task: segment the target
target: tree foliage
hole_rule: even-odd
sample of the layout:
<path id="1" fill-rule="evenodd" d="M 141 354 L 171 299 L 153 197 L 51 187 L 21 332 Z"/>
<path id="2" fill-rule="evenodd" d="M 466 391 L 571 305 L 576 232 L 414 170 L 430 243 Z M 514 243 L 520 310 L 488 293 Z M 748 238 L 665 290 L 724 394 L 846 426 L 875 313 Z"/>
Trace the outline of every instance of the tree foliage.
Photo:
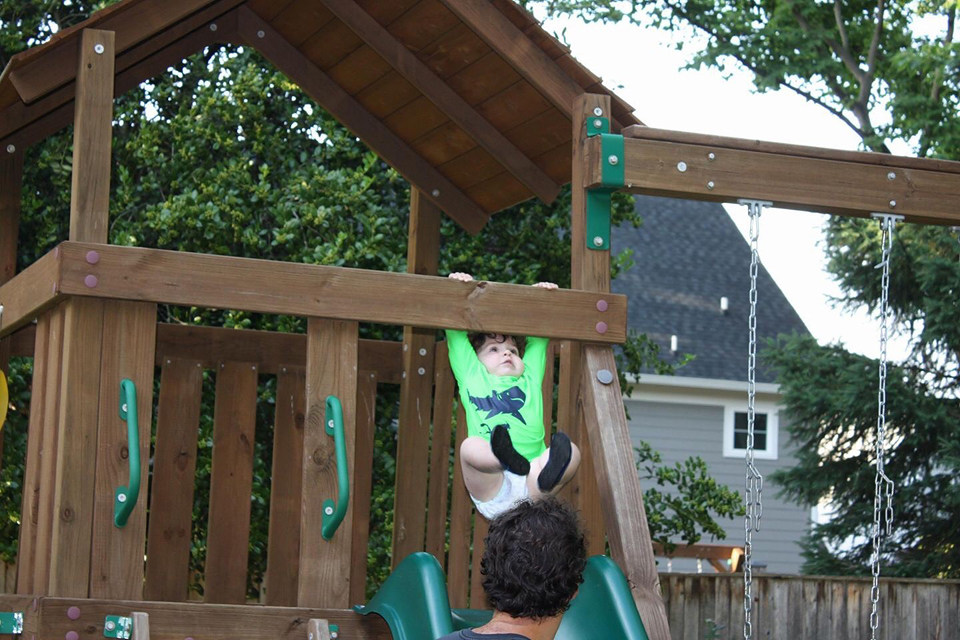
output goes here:
<path id="1" fill-rule="evenodd" d="M 236 46 L 214 46 L 190 57 L 115 100 L 109 242 L 118 244 L 387 271 L 405 271 L 410 185 L 254 51 Z M 440 272 L 469 271 L 479 278 L 522 283 L 550 280 L 566 287 L 570 285 L 570 194 L 567 188 L 552 207 L 530 201 L 494 217 L 480 236 L 469 236 L 447 218 L 441 225 Z M 67 129 L 26 151 L 18 268 L 26 267 L 67 237 L 72 155 L 72 129 Z M 372 585 L 379 584 L 389 571 L 396 446 L 398 389 L 381 384 L 378 397 L 369 561 Z M 0 500 L 0 557 L 9 560 L 15 555 L 29 404 L 30 360 L 24 358 L 11 363 L 13 413 L 6 429 Z M 3 0 L 0 4 L 0 57 L 5 64 L 12 55 L 80 21 L 109 2 L 48 3 Z M 259 382 L 249 562 L 251 596 L 265 569 L 276 377 L 261 374 Z M 206 370 L 198 449 L 191 567 L 199 590 L 204 563 L 213 441 L 213 401 L 216 372 Z M 161 306 L 161 322 L 301 332 L 306 328 L 302 318 L 248 313 L 234 310 Z M 633 335 L 622 356 L 625 370 L 648 366 L 666 374 L 671 368 L 658 361 L 656 347 L 642 335 Z M 641 224 L 630 198 L 615 198 L 614 224 Z M 362 325 L 361 337 L 399 340 L 403 331 L 398 327 Z M 613 272 L 629 267 L 629 253 L 614 258 Z"/>

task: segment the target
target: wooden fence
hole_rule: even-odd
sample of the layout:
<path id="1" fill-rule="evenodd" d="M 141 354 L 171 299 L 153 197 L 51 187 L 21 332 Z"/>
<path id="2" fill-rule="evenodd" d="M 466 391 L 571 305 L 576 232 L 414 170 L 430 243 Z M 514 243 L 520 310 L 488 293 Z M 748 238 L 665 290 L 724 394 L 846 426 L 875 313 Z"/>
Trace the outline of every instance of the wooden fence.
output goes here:
<path id="1" fill-rule="evenodd" d="M 872 583 L 870 579 L 767 575 L 755 575 L 753 581 L 753 637 L 758 639 L 821 640 L 857 640 L 870 637 L 871 589 Z M 743 575 L 683 574 L 660 574 L 672 638 L 676 640 L 733 640 L 743 637 Z M 957 640 L 960 636 L 960 581 L 880 579 L 880 610 L 878 638 L 894 640 Z"/>

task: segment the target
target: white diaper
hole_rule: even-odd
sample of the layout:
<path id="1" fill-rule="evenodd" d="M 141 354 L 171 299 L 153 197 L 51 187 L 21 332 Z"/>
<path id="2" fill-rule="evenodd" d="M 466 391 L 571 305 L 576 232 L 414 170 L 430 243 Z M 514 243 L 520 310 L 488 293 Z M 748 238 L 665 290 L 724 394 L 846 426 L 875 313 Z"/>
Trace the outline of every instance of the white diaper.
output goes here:
<path id="1" fill-rule="evenodd" d="M 489 521 L 512 508 L 517 502 L 527 498 L 529 494 L 525 476 L 521 476 L 505 470 L 503 474 L 504 478 L 500 489 L 496 496 L 486 501 L 481 502 L 471 496 L 478 512 Z"/>

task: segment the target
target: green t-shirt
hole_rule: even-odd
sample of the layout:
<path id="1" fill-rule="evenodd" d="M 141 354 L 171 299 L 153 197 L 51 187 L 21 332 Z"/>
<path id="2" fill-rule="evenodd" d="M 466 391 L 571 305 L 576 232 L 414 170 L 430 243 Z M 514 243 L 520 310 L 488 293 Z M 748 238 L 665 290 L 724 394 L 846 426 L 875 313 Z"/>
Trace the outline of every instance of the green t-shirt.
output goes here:
<path id="1" fill-rule="evenodd" d="M 535 337 L 527 338 L 523 359 L 524 371 L 521 377 L 491 375 L 480 361 L 465 331 L 446 330 L 451 368 L 458 383 L 461 402 L 465 409 L 469 436 L 479 436 L 488 440 L 495 426 L 503 424 L 507 426 L 515 449 L 529 461 L 546 451 L 544 440 L 542 383 L 544 377 L 548 339 Z"/>

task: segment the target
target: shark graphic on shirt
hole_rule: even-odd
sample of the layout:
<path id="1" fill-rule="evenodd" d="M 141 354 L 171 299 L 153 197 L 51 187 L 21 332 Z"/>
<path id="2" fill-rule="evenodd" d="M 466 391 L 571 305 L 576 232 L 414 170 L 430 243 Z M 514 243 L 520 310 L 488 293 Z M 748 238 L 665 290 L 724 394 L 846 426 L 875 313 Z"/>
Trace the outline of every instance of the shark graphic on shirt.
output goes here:
<path id="1" fill-rule="evenodd" d="M 517 385 L 501 392 L 492 391 L 490 395 L 485 397 L 477 397 L 470 395 L 469 399 L 478 411 L 486 411 L 485 421 L 500 415 L 510 415 L 514 417 L 522 424 L 527 425 L 519 411 L 525 406 L 526 395 Z"/>

